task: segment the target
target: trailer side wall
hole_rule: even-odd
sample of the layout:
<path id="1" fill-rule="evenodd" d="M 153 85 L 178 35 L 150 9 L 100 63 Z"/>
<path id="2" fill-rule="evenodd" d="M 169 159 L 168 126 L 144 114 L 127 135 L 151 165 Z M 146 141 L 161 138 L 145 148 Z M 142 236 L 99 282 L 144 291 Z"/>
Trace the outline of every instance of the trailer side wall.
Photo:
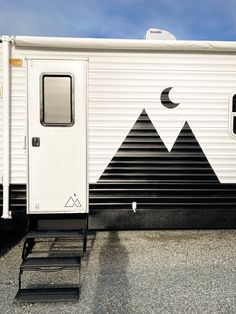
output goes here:
<path id="1" fill-rule="evenodd" d="M 203 220 L 216 215 L 215 210 L 217 206 L 217 213 L 223 212 L 215 222 L 216 225 L 223 221 L 225 226 L 229 225 L 234 215 L 236 174 L 236 138 L 230 134 L 229 121 L 231 115 L 230 96 L 236 89 L 236 57 L 235 53 L 167 52 L 138 52 L 81 51 L 18 49 L 13 48 L 12 56 L 23 60 L 22 67 L 11 67 L 12 79 L 11 100 L 12 112 L 11 145 L 11 184 L 15 200 L 12 204 L 13 209 L 24 210 L 27 175 L 27 152 L 24 146 L 27 129 L 27 63 L 25 58 L 60 59 L 72 59 L 89 58 L 88 89 L 89 169 L 91 228 L 143 228 L 168 227 L 168 222 L 174 214 L 175 222 L 170 222 L 169 227 L 191 227 L 191 221 L 198 218 Z M 172 87 L 168 97 L 179 106 L 170 110 L 161 103 L 161 96 L 164 89 Z M 137 214 L 132 211 L 132 202 L 137 202 Z M 185 189 L 191 183 L 191 192 Z M 154 218 L 158 223 L 150 225 Z M 148 215 L 151 219 L 145 220 Z"/>

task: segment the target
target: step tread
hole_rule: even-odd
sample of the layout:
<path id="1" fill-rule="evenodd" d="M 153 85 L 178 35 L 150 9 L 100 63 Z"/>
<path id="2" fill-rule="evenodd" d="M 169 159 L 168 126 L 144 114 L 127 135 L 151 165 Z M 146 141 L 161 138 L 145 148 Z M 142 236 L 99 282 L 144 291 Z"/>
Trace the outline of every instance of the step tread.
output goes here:
<path id="1" fill-rule="evenodd" d="M 67 230 L 69 231 L 59 230 L 39 230 L 35 231 L 32 231 L 28 233 L 25 237 L 25 239 L 36 238 L 77 238 L 81 236 L 82 235 L 82 231 L 74 231 Z"/>
<path id="2" fill-rule="evenodd" d="M 20 268 L 22 270 L 35 270 L 47 268 L 47 270 L 50 270 L 50 268 L 57 268 L 61 269 L 72 268 L 76 268 L 80 266 L 80 263 L 81 257 L 37 257 L 35 258 L 29 258 L 22 262 Z"/>
<path id="3" fill-rule="evenodd" d="M 22 289 L 18 291 L 16 296 L 15 298 L 15 302 L 20 303 L 27 303 L 48 302 L 59 302 L 78 301 L 79 299 L 79 288 L 77 287 L 72 288 L 66 287 L 68 288 L 52 288 L 26 289 Z"/>
<path id="4" fill-rule="evenodd" d="M 73 254 L 77 256 L 82 256 L 81 254 L 82 248 L 78 248 L 78 249 L 71 250 L 59 249 L 61 250 L 57 249 L 55 251 L 55 249 L 48 251 L 49 250 L 42 251 L 44 250 L 37 250 L 39 251 L 33 250 L 35 251 L 31 252 L 31 256 L 29 257 L 40 257 L 40 253 L 41 255 L 45 253 L 46 254 L 50 253 L 50 255 L 52 258 L 54 254 L 60 254 L 62 255 L 58 257 L 61 257 L 66 256 L 71 257 L 75 257 L 70 255 L 71 254 Z"/>

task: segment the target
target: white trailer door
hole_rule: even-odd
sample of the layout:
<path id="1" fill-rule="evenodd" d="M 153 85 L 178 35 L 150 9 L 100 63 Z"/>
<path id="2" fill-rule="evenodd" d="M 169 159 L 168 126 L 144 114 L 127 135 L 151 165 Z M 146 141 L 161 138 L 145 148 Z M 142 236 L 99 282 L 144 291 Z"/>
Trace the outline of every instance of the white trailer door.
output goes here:
<path id="1" fill-rule="evenodd" d="M 57 60 L 34 60 L 28 60 L 28 155 L 29 166 L 28 173 L 28 213 L 32 214 L 49 213 L 83 213 L 87 212 L 87 175 L 86 132 L 86 77 L 87 61 Z"/>

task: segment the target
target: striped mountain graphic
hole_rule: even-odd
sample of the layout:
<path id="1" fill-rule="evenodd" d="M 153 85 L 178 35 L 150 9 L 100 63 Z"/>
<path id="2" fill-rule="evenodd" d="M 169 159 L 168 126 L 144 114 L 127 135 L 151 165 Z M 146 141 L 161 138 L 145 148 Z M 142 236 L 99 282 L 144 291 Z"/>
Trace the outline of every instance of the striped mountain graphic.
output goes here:
<path id="1" fill-rule="evenodd" d="M 187 122 L 186 122 L 179 135 L 170 153 L 166 147 L 148 116 L 145 110 L 143 110 L 133 127 L 100 178 L 98 182 L 153 182 L 200 182 L 202 181 L 219 182 L 219 181 L 207 159 Z"/>
<path id="2" fill-rule="evenodd" d="M 154 212 L 160 211 L 187 210 L 191 212 L 198 210 L 203 211 L 222 209 L 230 210 L 236 208 L 236 184 L 221 184 L 219 180 L 187 122 L 184 125 L 171 151 L 169 152 L 144 109 L 127 136 L 101 176 L 96 184 L 90 184 L 90 213 L 96 215 L 99 211 L 104 213 L 106 217 L 109 212 L 113 214 L 113 219 L 128 219 L 132 214 L 132 202 L 137 202 L 137 214 L 142 214 L 143 219 L 146 219 L 146 225 L 142 227 L 152 228 L 152 221 L 154 219 Z"/>

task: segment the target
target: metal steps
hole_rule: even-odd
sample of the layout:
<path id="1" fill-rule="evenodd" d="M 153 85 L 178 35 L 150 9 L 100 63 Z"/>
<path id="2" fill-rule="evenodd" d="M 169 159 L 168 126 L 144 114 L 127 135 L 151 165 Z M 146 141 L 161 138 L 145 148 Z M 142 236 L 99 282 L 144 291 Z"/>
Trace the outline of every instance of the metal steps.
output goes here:
<path id="1" fill-rule="evenodd" d="M 79 299 L 79 295 L 80 291 L 79 288 L 43 288 L 39 289 L 23 289 L 19 290 L 15 298 L 15 302 L 20 303 L 29 303 L 48 302 L 67 302 L 78 301 Z"/>
<path id="2" fill-rule="evenodd" d="M 47 280 L 48 285 L 42 284 L 42 279 L 40 275 L 40 284 L 33 284 L 34 288 L 22 288 L 22 275 L 25 271 L 42 272 L 60 272 L 66 270 L 80 270 L 81 260 L 86 250 L 87 244 L 87 221 L 84 225 L 84 215 L 82 218 L 82 224 L 79 216 L 69 217 L 57 215 L 56 219 L 52 216 L 29 217 L 28 224 L 28 232 L 24 240 L 22 255 L 22 262 L 20 266 L 19 281 L 19 289 L 15 298 L 15 302 L 20 303 L 25 303 L 67 301 L 77 301 L 79 298 L 79 285 L 68 287 L 68 285 L 63 285 L 60 279 L 60 287 L 55 284 L 52 288 L 48 274 L 43 281 Z M 45 249 L 45 243 L 49 246 L 48 250 Z M 70 255 L 72 250 L 73 256 Z"/>
<path id="3" fill-rule="evenodd" d="M 28 233 L 25 237 L 25 239 L 38 238 L 78 238 L 78 237 L 83 235 L 83 232 L 81 231 L 76 231 L 52 230 L 39 230 L 37 231 L 32 231 Z"/>
<path id="4" fill-rule="evenodd" d="M 79 257 L 42 257 L 40 258 L 29 258 L 25 260 L 21 263 L 20 269 L 24 271 L 42 270 L 48 271 L 51 269 L 59 270 L 62 269 L 72 269 L 77 268 L 80 266 L 80 262 L 81 258 Z"/>

